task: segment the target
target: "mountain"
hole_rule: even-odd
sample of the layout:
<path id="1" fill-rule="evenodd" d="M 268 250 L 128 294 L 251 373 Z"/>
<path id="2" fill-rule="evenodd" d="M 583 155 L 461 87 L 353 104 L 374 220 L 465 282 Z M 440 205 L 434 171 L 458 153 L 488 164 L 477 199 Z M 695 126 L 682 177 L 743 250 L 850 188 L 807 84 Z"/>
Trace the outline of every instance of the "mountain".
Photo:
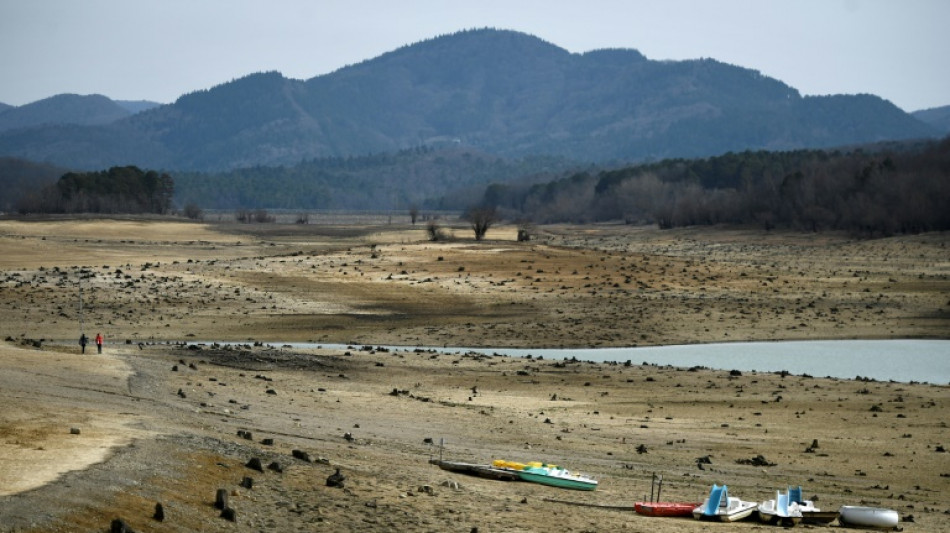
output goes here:
<path id="1" fill-rule="evenodd" d="M 950 132 L 950 106 L 944 106 L 940 107 L 922 110 L 911 113 L 914 117 L 923 122 L 946 134 Z"/>
<path id="2" fill-rule="evenodd" d="M 700 157 L 741 150 L 817 148 L 901 139 L 935 137 L 939 132 L 876 95 L 802 97 L 796 89 L 756 71 L 707 59 L 684 61 L 651 61 L 635 50 L 617 49 L 574 54 L 530 35 L 504 30 L 483 29 L 460 32 L 420 42 L 306 81 L 287 79 L 275 72 L 253 74 L 105 125 L 55 125 L 0 133 L 0 154 L 53 162 L 77 168 L 99 169 L 119 164 L 182 170 L 221 170 L 260 165 L 287 165 L 313 158 L 340 157 L 398 151 L 422 145 L 455 143 L 500 156 L 553 155 L 591 162 L 633 161 L 675 157 Z"/>
<path id="3" fill-rule="evenodd" d="M 129 113 L 134 114 L 160 106 L 160 103 L 146 100 L 138 100 L 134 101 L 124 100 L 115 100 L 115 103 L 129 112 Z"/>
<path id="4" fill-rule="evenodd" d="M 38 126 L 67 124 L 91 126 L 108 124 L 131 115 L 129 111 L 117 103 L 102 95 L 91 95 L 61 94 L 21 106 L 8 109 L 0 114 L 0 131 L 37 127 Z"/>
<path id="5" fill-rule="evenodd" d="M 13 108 L 13 106 L 0 102 L 0 114 L 1 114 L 7 110 Z"/>

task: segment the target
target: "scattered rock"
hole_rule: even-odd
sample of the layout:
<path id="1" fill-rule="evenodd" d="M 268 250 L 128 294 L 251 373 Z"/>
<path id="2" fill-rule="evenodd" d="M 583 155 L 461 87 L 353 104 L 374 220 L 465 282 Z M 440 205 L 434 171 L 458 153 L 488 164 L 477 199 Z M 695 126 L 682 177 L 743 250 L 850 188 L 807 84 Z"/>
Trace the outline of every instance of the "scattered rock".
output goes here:
<path id="1" fill-rule="evenodd" d="M 308 453 L 302 450 L 294 449 L 292 452 L 292 456 L 297 459 L 307 462 L 312 462 L 310 457 Z"/>
<path id="2" fill-rule="evenodd" d="M 120 518 L 115 518 L 110 525 L 110 533 L 134 533 L 134 530 Z"/>
<path id="3" fill-rule="evenodd" d="M 278 462 L 274 461 L 275 462 L 270 463 L 267 468 L 278 473 L 282 473 L 283 472 L 283 468 Z"/>
<path id="4" fill-rule="evenodd" d="M 337 468 L 334 474 L 332 474 L 327 478 L 326 482 L 326 486 L 331 487 L 340 488 L 344 488 L 345 476 L 342 475 L 339 468 Z"/>
<path id="5" fill-rule="evenodd" d="M 757 456 L 750 459 L 737 459 L 736 462 L 738 464 L 756 466 L 775 466 L 777 463 L 770 462 L 761 455 L 757 455 Z"/>
<path id="6" fill-rule="evenodd" d="M 262 463 L 260 459 L 255 457 L 251 459 L 246 463 L 246 467 L 263 473 L 263 467 Z"/>
<path id="7" fill-rule="evenodd" d="M 234 509 L 229 507 L 225 507 L 222 511 L 220 516 L 225 519 L 231 522 L 236 522 L 236 513 Z"/>
<path id="8" fill-rule="evenodd" d="M 75 435 L 80 435 L 81 433 L 81 429 L 76 427 L 72 427 L 71 429 L 70 427 L 70 434 Z"/>
<path id="9" fill-rule="evenodd" d="M 246 476 L 244 476 L 240 484 L 241 487 L 247 489 L 252 489 L 253 487 L 254 482 L 253 478 Z"/>
<path id="10" fill-rule="evenodd" d="M 164 521 L 165 516 L 164 511 L 163 505 L 160 503 L 156 503 L 153 518 L 154 519 L 160 522 Z"/>

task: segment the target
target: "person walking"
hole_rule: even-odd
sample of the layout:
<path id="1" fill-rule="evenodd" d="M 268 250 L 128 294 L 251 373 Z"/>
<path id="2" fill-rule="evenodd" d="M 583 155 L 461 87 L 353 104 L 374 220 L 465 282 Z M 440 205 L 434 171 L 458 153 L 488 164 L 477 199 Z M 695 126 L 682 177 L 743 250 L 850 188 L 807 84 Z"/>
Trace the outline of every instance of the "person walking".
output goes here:
<path id="1" fill-rule="evenodd" d="M 97 333 L 95 340 L 97 347 L 98 353 L 100 354 L 102 353 L 103 343 L 103 338 L 101 334 L 102 333 Z"/>
<path id="2" fill-rule="evenodd" d="M 79 344 L 81 348 L 83 355 L 85 352 L 86 346 L 88 343 L 88 337 L 83 333 L 82 333 L 79 339 Z"/>

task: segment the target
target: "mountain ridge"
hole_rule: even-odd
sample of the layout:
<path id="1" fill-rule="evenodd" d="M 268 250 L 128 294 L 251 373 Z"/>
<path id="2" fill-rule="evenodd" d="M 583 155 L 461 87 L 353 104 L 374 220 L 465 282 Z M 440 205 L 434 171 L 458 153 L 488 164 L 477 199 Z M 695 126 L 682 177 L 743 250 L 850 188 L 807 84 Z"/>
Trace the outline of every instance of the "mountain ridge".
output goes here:
<path id="1" fill-rule="evenodd" d="M 500 156 L 553 155 L 594 162 L 654 160 L 669 157 L 701 157 L 740 150 L 813 148 L 936 136 L 938 131 L 875 95 L 801 96 L 797 90 L 760 72 L 710 59 L 654 61 L 631 49 L 607 49 L 575 54 L 525 33 L 485 28 L 444 35 L 409 45 L 308 80 L 289 79 L 276 72 L 260 72 L 181 96 L 174 103 L 160 106 L 103 125 L 77 126 L 50 125 L 23 131 L 0 131 L 0 154 L 92 169 L 131 163 L 150 168 L 214 171 L 258 165 L 287 165 L 311 158 L 341 157 L 398 151 L 434 142 L 456 142 Z"/>

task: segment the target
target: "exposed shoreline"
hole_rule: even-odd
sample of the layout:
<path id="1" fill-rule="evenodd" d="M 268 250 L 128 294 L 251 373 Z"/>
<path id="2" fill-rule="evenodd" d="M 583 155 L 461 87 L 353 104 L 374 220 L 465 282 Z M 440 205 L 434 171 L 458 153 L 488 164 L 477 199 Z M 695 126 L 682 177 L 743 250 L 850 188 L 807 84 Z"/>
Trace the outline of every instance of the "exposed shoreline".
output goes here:
<path id="1" fill-rule="evenodd" d="M 424 241 L 420 229 L 383 227 L 330 236 L 308 227 L 282 237 L 278 228 L 221 233 L 211 224 L 81 220 L 35 225 L 0 220 L 0 244 L 6 249 L 0 286 L 0 398 L 0 486 L 40 465 L 88 452 L 93 463 L 50 479 L 38 476 L 31 490 L 0 497 L 0 531 L 101 531 L 119 516 L 137 531 L 239 531 L 327 529 L 350 531 L 549 531 L 552 517 L 563 531 L 619 530 L 667 533 L 704 530 L 711 526 L 691 520 L 648 518 L 601 506 L 627 507 L 648 495 L 651 474 L 664 474 L 664 499 L 703 499 L 712 483 L 728 483 L 731 494 L 758 501 L 789 485 L 803 485 L 807 496 L 820 495 L 820 508 L 867 504 L 899 510 L 905 531 L 947 532 L 949 386 L 664 366 L 376 349 L 393 344 L 590 344 L 601 346 L 880 336 L 948 338 L 950 285 L 947 233 L 857 242 L 841 236 L 774 235 L 747 230 L 658 232 L 619 226 L 545 228 L 544 241 L 516 244 L 510 228 L 499 228 L 488 243 Z M 528 483 L 507 483 L 447 473 L 427 463 L 445 437 L 447 458 L 482 463 L 497 459 L 552 462 L 602 479 L 599 490 L 581 494 Z M 75 280 L 84 278 L 86 331 L 102 330 L 108 339 L 103 356 L 69 342 L 33 347 L 29 339 L 71 338 L 76 327 Z M 162 337 L 231 339 L 233 345 L 189 347 L 158 342 Z M 229 523 L 213 507 L 216 490 L 227 489 L 238 520 Z M 286 349 L 267 339 L 348 345 L 352 348 Z M 347 479 L 345 489 L 327 487 L 323 481 L 339 467 Z M 156 502 L 164 504 L 166 522 L 152 519 Z M 262 459 L 263 473 L 244 466 L 253 456 Z M 744 464 L 760 455 L 774 466 Z M 763 527 L 752 522 L 731 526 L 738 530 Z M 296 459 L 292 450 L 306 451 L 311 461 Z M 254 478 L 253 488 L 241 487 L 243 477 Z M 551 499 L 592 505 L 567 506 Z"/>

